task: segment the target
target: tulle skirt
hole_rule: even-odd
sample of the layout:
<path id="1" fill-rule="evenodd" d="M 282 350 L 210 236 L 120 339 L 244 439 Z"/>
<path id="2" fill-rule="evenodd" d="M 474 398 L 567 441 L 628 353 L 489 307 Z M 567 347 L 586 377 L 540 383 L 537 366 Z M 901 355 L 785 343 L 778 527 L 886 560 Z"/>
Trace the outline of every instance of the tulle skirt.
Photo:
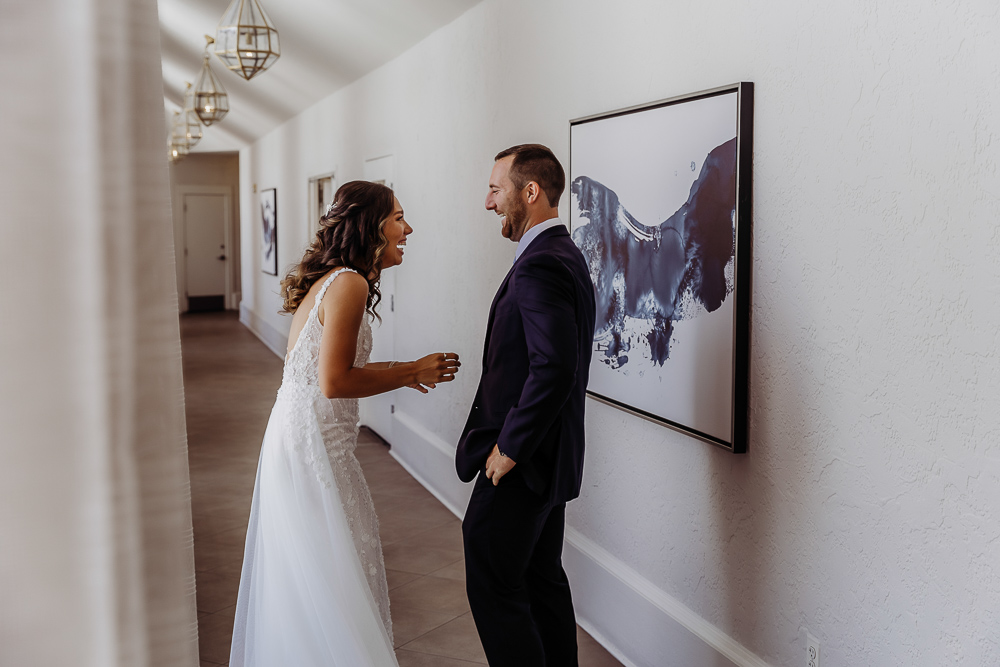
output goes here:
<path id="1" fill-rule="evenodd" d="M 323 411 L 314 409 L 313 402 L 283 399 L 279 394 L 263 439 L 249 520 L 230 659 L 230 667 L 388 667 L 397 665 L 391 638 L 391 627 L 387 629 L 365 574 L 323 437 L 330 434 Z M 354 423 L 344 437 L 358 434 Z M 352 442 L 348 453 L 355 466 Z M 365 485 L 364 498 L 371 502 Z"/>

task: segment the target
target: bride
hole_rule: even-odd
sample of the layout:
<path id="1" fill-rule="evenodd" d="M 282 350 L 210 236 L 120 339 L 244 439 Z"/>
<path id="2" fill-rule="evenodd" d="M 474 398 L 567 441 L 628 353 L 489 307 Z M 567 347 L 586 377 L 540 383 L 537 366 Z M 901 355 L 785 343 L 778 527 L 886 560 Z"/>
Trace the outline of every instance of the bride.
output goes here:
<path id="1" fill-rule="evenodd" d="M 412 232 L 392 191 L 383 185 L 356 180 L 342 186 L 321 222 L 321 228 L 299 264 L 282 281 L 285 311 L 294 313 L 282 381 L 263 439 L 249 521 L 229 665 L 233 667 L 396 666 L 384 563 L 373 502 L 354 452 L 358 434 L 358 399 L 407 386 L 424 392 L 454 378 L 460 364 L 455 353 L 433 353 L 413 362 L 368 362 L 372 342 L 370 321 L 380 300 L 379 281 L 381 270 L 401 263 L 407 236 Z"/>

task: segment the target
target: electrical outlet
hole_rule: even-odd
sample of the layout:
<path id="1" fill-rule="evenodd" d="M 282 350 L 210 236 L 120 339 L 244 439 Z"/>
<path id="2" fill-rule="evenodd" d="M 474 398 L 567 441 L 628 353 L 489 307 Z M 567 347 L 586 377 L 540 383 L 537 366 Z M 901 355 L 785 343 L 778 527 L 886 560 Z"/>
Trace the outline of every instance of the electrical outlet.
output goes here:
<path id="1" fill-rule="evenodd" d="M 820 644 L 818 639 L 817 639 L 807 632 L 807 667 L 820 667 Z"/>

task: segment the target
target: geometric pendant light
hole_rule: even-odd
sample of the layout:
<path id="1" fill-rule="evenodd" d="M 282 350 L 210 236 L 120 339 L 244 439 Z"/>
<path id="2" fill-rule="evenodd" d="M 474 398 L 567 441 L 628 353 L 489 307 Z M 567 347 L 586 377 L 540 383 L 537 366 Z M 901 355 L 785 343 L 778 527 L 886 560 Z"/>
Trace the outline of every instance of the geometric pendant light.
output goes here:
<path id="1" fill-rule="evenodd" d="M 175 111 L 171 124 L 170 135 L 168 142 L 168 155 L 171 161 L 178 161 L 187 155 L 190 151 L 191 145 L 187 135 L 186 127 L 182 121 L 182 115 L 180 111 Z"/>
<path id="2" fill-rule="evenodd" d="M 233 0 L 218 25 L 215 40 L 215 54 L 225 63 L 226 67 L 247 80 L 268 69 L 280 56 L 280 50 L 277 30 L 257 0 Z"/>
<path id="3" fill-rule="evenodd" d="M 177 162 L 184 158 L 187 154 L 181 148 L 171 145 L 168 151 L 168 158 L 170 162 Z"/>
<path id="4" fill-rule="evenodd" d="M 185 95 L 185 106 L 181 113 L 181 121 L 188 144 L 189 148 L 193 148 L 195 144 L 199 142 L 203 135 L 201 123 L 194 106 L 194 91 L 191 83 L 187 83 L 187 87 Z"/>
<path id="5" fill-rule="evenodd" d="M 194 110 L 200 120 L 206 127 L 217 121 L 221 120 L 229 111 L 229 100 L 227 92 L 210 67 L 210 56 L 208 52 L 208 46 L 214 42 L 213 38 L 206 35 L 207 42 L 202 69 L 194 88 L 193 101 Z"/>

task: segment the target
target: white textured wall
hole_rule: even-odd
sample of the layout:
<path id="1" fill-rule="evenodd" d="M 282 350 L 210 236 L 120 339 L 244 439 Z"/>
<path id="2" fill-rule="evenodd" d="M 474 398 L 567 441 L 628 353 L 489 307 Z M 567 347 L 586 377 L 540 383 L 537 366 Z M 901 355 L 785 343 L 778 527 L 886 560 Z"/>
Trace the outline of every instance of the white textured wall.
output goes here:
<path id="1" fill-rule="evenodd" d="M 763 3 L 711 0 L 699 3 L 487 0 L 393 62 L 307 111 L 242 153 L 245 309 L 265 327 L 287 332 L 287 321 L 278 317 L 277 281 L 258 272 L 254 184 L 278 188 L 280 263 L 290 265 L 305 246 L 307 176 L 337 168 L 339 182 L 362 176 L 364 158 L 395 154 L 397 190 L 415 232 L 398 276 L 396 354 L 408 359 L 438 348 L 458 349 L 467 365 L 459 380 L 427 397 L 403 393 L 397 408 L 448 444 L 456 441 L 475 387 L 489 302 L 514 253 L 482 205 L 493 153 L 513 143 L 538 140 L 568 159 L 569 119 L 742 80 L 756 82 L 755 188 L 751 452 L 740 458 L 592 401 L 588 407 L 588 457 L 583 497 L 569 506 L 570 527 L 722 633 L 775 666 L 803 666 L 806 629 L 823 643 L 823 665 L 994 665 L 1000 663 L 1000 307 L 1000 234 L 996 220 L 1000 194 L 1000 60 L 998 7 L 993 1 Z M 447 458 L 427 452 L 421 463 L 449 474 Z M 618 646 L 636 664 L 654 664 L 638 647 Z"/>

